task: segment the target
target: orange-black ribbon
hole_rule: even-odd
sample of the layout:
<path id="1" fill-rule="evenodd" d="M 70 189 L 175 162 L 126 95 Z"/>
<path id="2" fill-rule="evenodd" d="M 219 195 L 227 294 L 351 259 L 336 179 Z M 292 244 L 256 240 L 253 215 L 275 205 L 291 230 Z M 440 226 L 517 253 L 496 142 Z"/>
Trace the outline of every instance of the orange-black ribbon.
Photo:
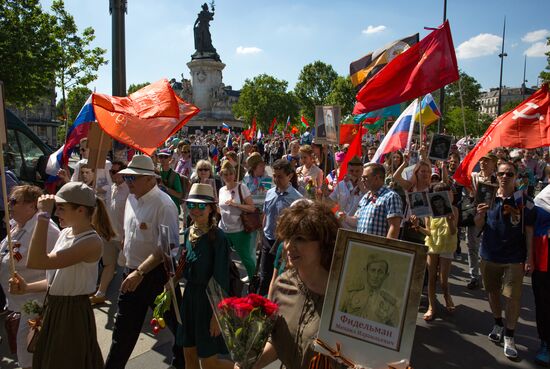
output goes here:
<path id="1" fill-rule="evenodd" d="M 340 343 L 336 343 L 336 349 L 332 348 L 327 344 L 323 341 L 321 339 L 317 338 L 314 343 L 318 345 L 321 347 L 329 353 L 331 357 L 332 357 L 337 360 L 342 362 L 347 366 L 352 368 L 356 366 L 356 364 L 352 361 L 341 354 L 340 349 L 341 348 Z"/>

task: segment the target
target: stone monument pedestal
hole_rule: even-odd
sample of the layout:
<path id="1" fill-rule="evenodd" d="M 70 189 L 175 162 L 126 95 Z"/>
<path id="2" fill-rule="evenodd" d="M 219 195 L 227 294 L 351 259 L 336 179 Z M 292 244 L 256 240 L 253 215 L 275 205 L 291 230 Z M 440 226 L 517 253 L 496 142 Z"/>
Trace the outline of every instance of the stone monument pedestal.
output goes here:
<path id="1" fill-rule="evenodd" d="M 225 67 L 225 64 L 219 61 L 212 59 L 195 59 L 187 63 L 190 70 L 193 89 L 193 104 L 200 108 L 202 113 L 212 112 L 212 98 L 214 94 L 219 88 L 222 83 L 222 71 Z"/>

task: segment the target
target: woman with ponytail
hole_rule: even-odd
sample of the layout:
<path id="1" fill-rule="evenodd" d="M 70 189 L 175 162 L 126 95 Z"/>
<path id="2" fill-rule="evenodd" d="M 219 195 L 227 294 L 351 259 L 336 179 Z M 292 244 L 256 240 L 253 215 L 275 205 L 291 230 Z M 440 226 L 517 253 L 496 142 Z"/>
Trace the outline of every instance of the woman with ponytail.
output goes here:
<path id="1" fill-rule="evenodd" d="M 21 294 L 48 290 L 41 329 L 33 359 L 33 367 L 42 369 L 67 368 L 76 365 L 84 369 L 103 368 L 103 359 L 97 340 L 95 320 L 88 296 L 95 291 L 98 274 L 97 263 L 102 254 L 103 239 L 109 240 L 115 235 L 104 202 L 95 196 L 93 189 L 81 182 L 69 182 L 62 187 L 56 195 L 43 195 L 38 200 L 38 219 L 30 244 L 27 260 L 27 268 L 47 270 L 47 279 L 38 282 L 28 283 L 20 276 L 16 275 L 10 281 L 10 293 Z M 55 214 L 58 218 L 63 229 L 52 251 L 48 253 L 46 249 L 48 224 L 55 204 Z"/>
<path id="2" fill-rule="evenodd" d="M 177 341 L 184 347 L 185 364 L 187 369 L 194 369 L 233 368 L 232 362 L 218 358 L 218 354 L 226 354 L 227 351 L 216 320 L 212 313 L 206 291 L 206 287 L 212 276 L 225 291 L 229 291 L 229 277 L 230 255 L 229 242 L 222 230 L 215 225 L 216 205 L 212 185 L 196 183 L 192 185 L 186 204 L 193 224 L 185 231 L 182 247 L 186 253 L 186 262 L 183 272 L 186 282 L 181 308 L 181 315 L 184 323 L 179 326 Z"/>

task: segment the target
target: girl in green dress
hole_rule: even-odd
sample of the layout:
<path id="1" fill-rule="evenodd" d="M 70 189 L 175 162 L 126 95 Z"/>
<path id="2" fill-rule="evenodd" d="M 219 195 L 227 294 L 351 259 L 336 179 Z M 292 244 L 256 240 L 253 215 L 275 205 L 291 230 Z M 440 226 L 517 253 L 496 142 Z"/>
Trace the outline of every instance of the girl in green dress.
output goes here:
<path id="1" fill-rule="evenodd" d="M 186 203 L 193 223 L 184 233 L 184 242 L 182 247 L 186 249 L 186 263 L 183 273 L 186 283 L 181 308 L 183 323 L 178 330 L 178 341 L 184 348 L 184 354 L 187 369 L 194 369 L 233 368 L 232 362 L 218 358 L 217 354 L 226 354 L 227 352 L 218 324 L 213 315 L 206 292 L 206 287 L 212 276 L 226 292 L 229 288 L 229 276 L 230 254 L 229 242 L 222 230 L 218 228 L 214 217 L 216 213 L 216 205 L 212 186 L 205 184 L 193 184 Z"/>

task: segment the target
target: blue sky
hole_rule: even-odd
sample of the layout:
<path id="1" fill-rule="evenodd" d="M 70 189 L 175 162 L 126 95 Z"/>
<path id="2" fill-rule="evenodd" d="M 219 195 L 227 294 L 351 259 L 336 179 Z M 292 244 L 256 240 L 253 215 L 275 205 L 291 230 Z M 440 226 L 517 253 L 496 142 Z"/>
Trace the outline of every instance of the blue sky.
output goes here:
<path id="1" fill-rule="evenodd" d="M 318 0 L 296 1 L 287 0 L 271 1 L 218 0 L 215 4 L 215 15 L 211 27 L 213 43 L 226 66 L 223 72 L 224 83 L 238 90 L 247 78 L 266 73 L 287 81 L 293 87 L 303 66 L 316 60 L 330 63 L 340 75 L 348 75 L 350 62 L 395 40 L 417 32 L 423 37 L 428 33 L 423 27 L 435 27 L 442 23 L 443 0 L 394 0 L 332 1 Z M 550 0 L 448 0 L 447 15 L 450 23 L 460 68 L 480 82 L 483 88 L 498 87 L 499 75 L 499 58 L 503 20 L 507 16 L 505 51 L 509 56 L 505 59 L 503 83 L 508 86 L 518 86 L 522 83 L 524 55 L 527 54 L 527 86 L 537 84 L 537 76 L 547 63 L 544 56 L 546 36 L 550 36 Z M 189 70 L 186 65 L 194 51 L 192 27 L 203 1 L 193 0 L 129 0 L 126 22 L 126 42 L 127 84 L 156 81 L 161 78 L 189 78 Z M 80 30 L 88 26 L 94 27 L 97 37 L 94 45 L 108 49 L 107 58 L 111 60 L 111 20 L 108 0 L 65 0 L 66 9 L 74 16 Z M 99 78 L 88 86 L 102 93 L 111 93 L 111 64 L 100 69 Z M 52 0 L 41 0 L 42 6 L 48 10 Z"/>

